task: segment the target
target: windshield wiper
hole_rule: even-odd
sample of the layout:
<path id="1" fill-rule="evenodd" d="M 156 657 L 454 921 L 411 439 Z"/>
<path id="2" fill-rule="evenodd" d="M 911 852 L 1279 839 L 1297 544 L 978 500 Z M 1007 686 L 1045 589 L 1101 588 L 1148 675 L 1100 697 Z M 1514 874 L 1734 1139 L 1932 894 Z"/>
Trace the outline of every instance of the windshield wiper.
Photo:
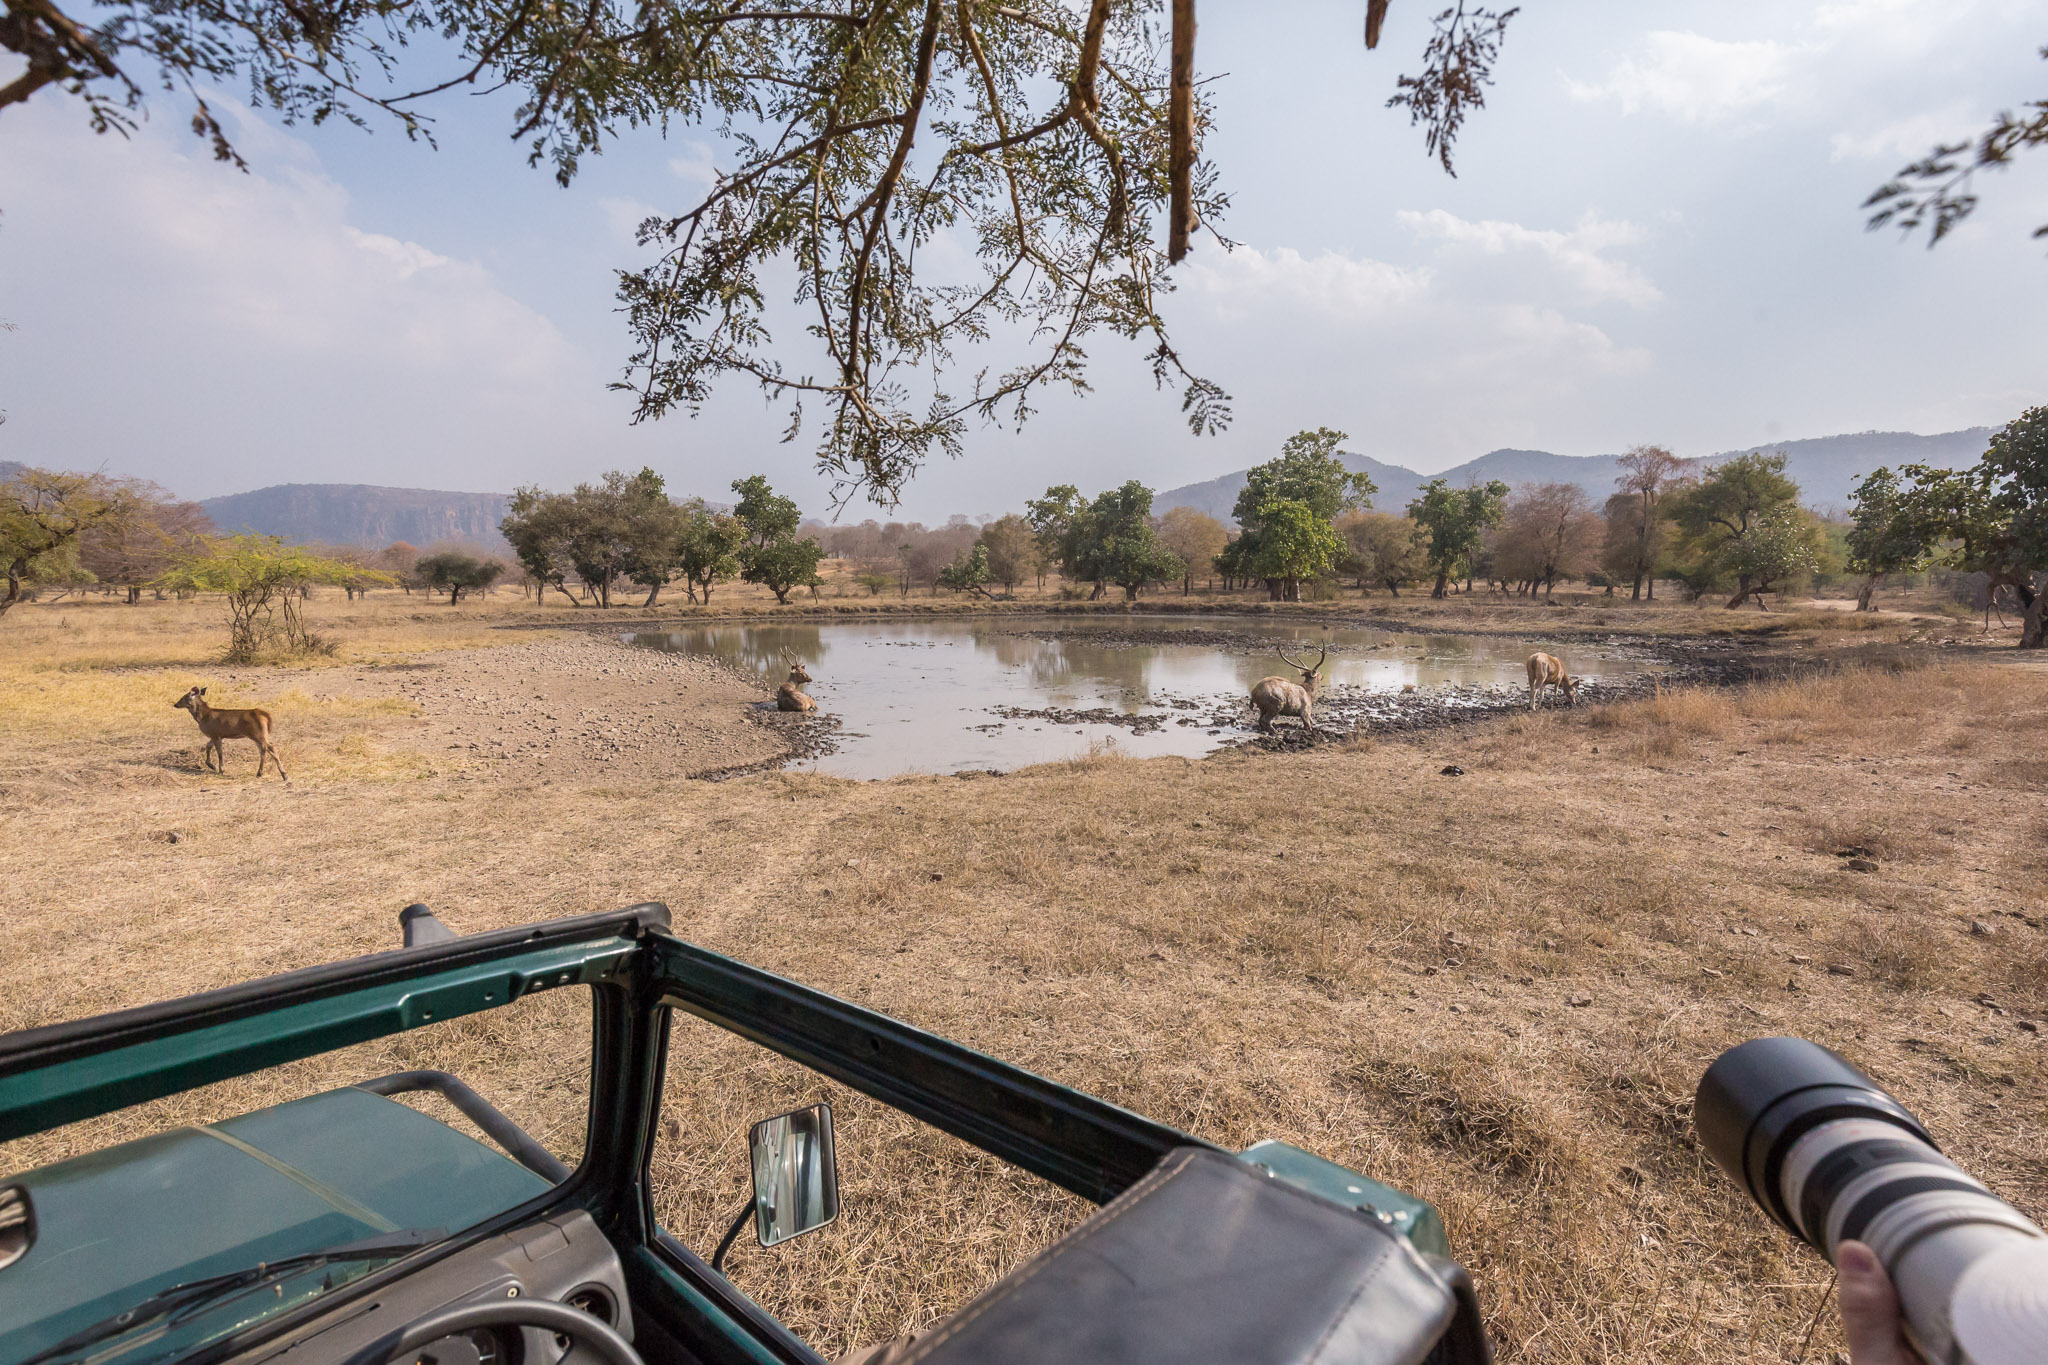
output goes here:
<path id="1" fill-rule="evenodd" d="M 241 1270 L 207 1277 L 167 1287 L 127 1309 L 91 1325 L 23 1361 L 18 1365 L 45 1365 L 71 1355 L 88 1346 L 157 1321 L 180 1322 L 203 1307 L 240 1291 L 262 1287 L 285 1277 L 335 1263 L 398 1258 L 446 1236 L 445 1228 L 405 1230 L 311 1252 L 282 1257 Z"/>

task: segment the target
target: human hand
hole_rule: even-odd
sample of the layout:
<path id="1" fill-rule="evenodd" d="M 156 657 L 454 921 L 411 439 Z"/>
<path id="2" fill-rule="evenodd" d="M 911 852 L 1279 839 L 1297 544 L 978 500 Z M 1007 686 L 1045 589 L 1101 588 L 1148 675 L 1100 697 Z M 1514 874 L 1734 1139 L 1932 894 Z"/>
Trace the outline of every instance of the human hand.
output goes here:
<path id="1" fill-rule="evenodd" d="M 1837 1247 L 1836 1262 L 1839 1278 L 1837 1298 L 1852 1365 L 1915 1365 L 1915 1357 L 1904 1341 L 1899 1300 L 1883 1266 L 1867 1244 L 1847 1240 Z"/>

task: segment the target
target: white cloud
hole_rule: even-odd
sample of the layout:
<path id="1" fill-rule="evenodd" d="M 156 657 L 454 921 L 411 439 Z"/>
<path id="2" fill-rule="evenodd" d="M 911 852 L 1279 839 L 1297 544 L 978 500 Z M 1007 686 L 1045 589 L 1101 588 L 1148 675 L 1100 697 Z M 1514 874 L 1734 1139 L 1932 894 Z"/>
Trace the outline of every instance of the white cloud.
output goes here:
<path id="1" fill-rule="evenodd" d="M 1469 223 L 1448 214 L 1414 214 L 1402 219 L 1445 244 L 1434 262 L 1407 266 L 1328 251 L 1310 257 L 1289 248 L 1245 248 L 1190 263 L 1182 295 L 1196 306 L 1177 310 L 1180 347 L 1236 387 L 1247 387 L 1291 408 L 1350 409 L 1344 428 L 1361 434 L 1361 449 L 1375 449 L 1397 408 L 1410 423 L 1420 411 L 1457 425 L 1477 394 L 1489 410 L 1551 411 L 1584 401 L 1584 394 L 1652 365 L 1647 349 L 1618 343 L 1596 324 L 1570 315 L 1567 304 L 1617 297 L 1642 305 L 1658 297 L 1646 279 L 1598 253 L 1639 237 L 1633 226 L 1587 217 L 1571 233 L 1545 233 L 1506 223 Z"/>
<path id="2" fill-rule="evenodd" d="M 683 143 L 681 153 L 670 158 L 667 163 L 668 172 L 687 183 L 709 186 L 714 182 L 717 173 L 713 148 L 707 142 L 692 140 Z"/>
<path id="3" fill-rule="evenodd" d="M 1280 247 L 1269 252 L 1242 245 L 1233 251 L 1194 259 L 1186 272 L 1188 287 L 1205 298 L 1219 317 L 1242 317 L 1273 311 L 1275 306 L 1310 309 L 1326 317 L 1339 319 L 1378 315 L 1418 300 L 1430 286 L 1429 268 L 1405 268 L 1370 259 L 1361 260 L 1331 251 L 1307 258 L 1292 248 Z"/>
<path id="4" fill-rule="evenodd" d="M 1649 108 L 1694 125 L 1715 125 L 1779 101 L 1789 89 L 1799 50 L 1772 40 L 1722 41 L 1690 31 L 1659 30 L 1645 35 L 1639 53 L 1623 56 L 1602 80 L 1581 83 L 1567 76 L 1564 82 L 1573 99 L 1583 102 L 1616 101 L 1625 115 Z"/>
<path id="5" fill-rule="evenodd" d="M 195 493 L 280 481 L 306 456 L 425 483 L 419 458 L 456 446 L 515 448 L 562 437 L 602 405 L 602 380 L 549 319 L 506 291 L 484 264 L 354 222 L 350 201 L 303 144 L 244 116 L 234 136 L 255 169 L 245 175 L 211 161 L 200 141 L 148 123 L 131 140 L 90 135 L 70 109 L 25 107 L 0 150 L 0 178 L 9 188 L 0 275 L 9 280 L 8 314 L 23 327 L 6 378 L 10 446 L 49 462 L 141 466 L 136 451 L 205 450 L 212 468 L 165 479 Z M 78 382 L 84 356 L 105 387 Z"/>
<path id="6" fill-rule="evenodd" d="M 1831 159 L 1835 161 L 1876 159 L 1899 161 L 1923 157 L 1939 142 L 1969 141 L 1974 130 L 1972 112 L 1959 105 L 1952 105 L 1943 110 L 1917 113 L 1856 132 L 1838 132 L 1830 139 Z"/>
<path id="7" fill-rule="evenodd" d="M 1396 219 L 1421 236 L 1472 248 L 1497 257 L 1518 251 L 1535 252 L 1570 283 L 1580 300 L 1588 302 L 1618 301 L 1642 308 L 1660 302 L 1662 293 L 1637 267 L 1604 254 L 1611 249 L 1636 244 L 1646 235 L 1635 224 L 1585 214 L 1572 230 L 1536 229 L 1501 220 L 1468 221 L 1439 208 L 1425 212 L 1401 211 Z"/>

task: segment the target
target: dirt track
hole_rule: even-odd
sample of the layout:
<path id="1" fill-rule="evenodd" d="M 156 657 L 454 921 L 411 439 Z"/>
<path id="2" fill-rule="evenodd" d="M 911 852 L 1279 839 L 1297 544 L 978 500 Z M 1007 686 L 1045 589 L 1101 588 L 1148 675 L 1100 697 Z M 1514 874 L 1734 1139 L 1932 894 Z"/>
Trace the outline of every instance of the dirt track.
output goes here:
<path id="1" fill-rule="evenodd" d="M 394 738 L 426 753 L 491 763 L 504 777 L 585 781 L 608 776 L 631 782 L 700 776 L 769 763 L 800 748 L 820 721 L 776 712 L 765 688 L 713 660 L 636 649 L 594 634 L 519 645 L 431 654 L 422 662 L 383 668 L 345 668 L 318 679 L 308 690 L 317 695 L 401 696 L 420 710 Z"/>

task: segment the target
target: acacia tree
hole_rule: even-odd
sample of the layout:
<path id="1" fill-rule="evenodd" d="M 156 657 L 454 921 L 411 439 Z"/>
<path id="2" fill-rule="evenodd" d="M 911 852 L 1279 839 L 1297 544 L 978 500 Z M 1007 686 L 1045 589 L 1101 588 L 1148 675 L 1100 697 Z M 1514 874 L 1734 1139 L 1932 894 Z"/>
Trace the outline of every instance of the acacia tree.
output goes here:
<path id="1" fill-rule="evenodd" d="M 1228 204 L 1199 148 L 1213 111 L 1195 72 L 1196 0 L 1172 0 L 1163 44 L 1158 0 L 819 0 L 798 9 L 770 0 L 647 0 L 627 6 L 442 0 L 430 10 L 318 0 L 102 0 L 97 27 L 67 14 L 60 0 L 8 0 L 0 40 L 27 68 L 0 89 L 0 111 L 52 85 L 82 100 L 95 129 L 127 128 L 150 82 L 186 93 L 194 126 L 223 161 L 243 162 L 199 90 L 242 85 L 287 122 L 392 118 L 411 137 L 431 138 L 433 97 L 459 89 L 515 91 L 513 135 L 565 185 L 604 140 L 634 126 L 691 125 L 720 137 L 730 160 L 698 202 L 646 219 L 639 235 L 659 259 L 619 277 L 634 348 L 619 386 L 636 395 L 636 421 L 703 403 L 718 379 L 738 375 L 791 404 L 794 434 L 807 400 L 825 408 L 818 449 L 821 466 L 888 499 L 933 450 L 958 455 L 968 420 L 1022 420 L 1044 387 L 1086 388 L 1086 338 L 1099 331 L 1145 341 L 1156 383 L 1178 387 L 1189 427 L 1207 433 L 1228 423 L 1229 396 L 1185 367 L 1160 312 L 1172 266 Z M 1418 75 L 1402 77 L 1389 104 L 1406 108 L 1446 170 L 1467 109 L 1477 108 L 1511 14 L 1461 4 L 1440 14 Z M 786 366 L 774 350 L 768 282 L 780 262 L 818 349 L 814 362 Z M 943 231 L 972 243 L 982 278 L 923 277 L 914 247 Z M 955 350 L 998 331 L 1035 339 L 1015 364 L 964 366 L 965 388 L 947 378 Z M 1366 46 L 1375 46 L 1389 0 L 1366 0 Z"/>
<path id="2" fill-rule="evenodd" d="M 476 557 L 454 550 L 424 557 L 417 561 L 416 570 L 421 580 L 430 588 L 439 588 L 449 592 L 449 606 L 457 605 L 462 591 L 484 589 L 503 575 L 506 567 L 494 559 Z"/>
<path id="3" fill-rule="evenodd" d="M 2034 650 L 2048 645 L 2048 543 L 2048 406 L 2028 409 L 1995 434 L 1979 464 L 1961 472 L 1908 464 L 1900 472 L 1909 485 L 1903 494 L 1911 528 L 1932 559 L 1964 572 L 1985 574 L 1991 591 L 2011 587 L 2021 603 L 2023 616 L 2020 648 Z"/>
<path id="4" fill-rule="evenodd" d="M 1408 514 L 1429 536 L 1424 562 L 1435 576 L 1431 598 L 1444 599 L 1453 573 L 1470 562 L 1481 547 L 1487 530 L 1502 521 L 1509 486 L 1498 480 L 1461 489 L 1451 489 L 1446 480 L 1439 478 L 1426 482 L 1419 497 L 1408 505 Z"/>
<path id="5" fill-rule="evenodd" d="M 133 487 L 97 474 L 81 475 L 25 467 L 0 486 L 0 565 L 7 575 L 7 592 L 0 600 L 0 616 L 22 600 L 25 585 L 54 580 L 75 581 L 86 573 L 79 560 L 80 538 L 96 528 L 115 523 L 135 513 L 137 502 Z"/>
<path id="6" fill-rule="evenodd" d="M 1216 559 L 1230 542 L 1228 532 L 1221 522 L 1192 508 L 1182 506 L 1169 509 L 1160 520 L 1158 531 L 1161 540 L 1182 562 L 1183 596 L 1190 594 L 1192 575 L 1213 569 Z"/>
<path id="7" fill-rule="evenodd" d="M 1735 593 L 1725 605 L 1733 609 L 1754 598 L 1760 609 L 1769 610 L 1761 594 L 1775 591 L 1784 580 L 1816 567 L 1819 535 L 1811 517 L 1799 506 L 1799 486 L 1785 475 L 1786 455 L 1755 452 L 1714 465 L 1694 484 L 1670 500 L 1671 515 L 1701 571 L 1700 583 L 1735 579 Z"/>
<path id="8" fill-rule="evenodd" d="M 535 486 L 523 486 L 515 490 L 499 528 L 525 570 L 539 584 L 538 594 L 550 585 L 580 608 L 584 603 L 567 590 L 566 580 L 573 567 L 570 543 L 580 516 L 574 500 L 570 495 L 546 492 Z"/>
<path id="9" fill-rule="evenodd" d="M 1871 612 L 1874 591 L 1889 573 L 1916 573 L 1927 566 L 1935 547 L 1928 544 L 1926 524 L 1908 489 L 1888 467 L 1880 467 L 1867 476 L 1852 492 L 1852 523 L 1846 535 L 1847 567 L 1865 577 L 1857 593 L 1856 611 Z"/>
<path id="10" fill-rule="evenodd" d="M 181 592 L 222 594 L 228 612 L 229 644 L 225 657 L 229 662 L 246 662 L 273 648 L 288 655 L 332 650 L 308 629 L 298 607 L 304 589 L 319 584 L 337 585 L 369 573 L 388 583 L 391 576 L 316 554 L 304 547 L 286 545 L 279 536 L 244 535 L 209 538 L 198 550 L 179 561 L 157 581 L 162 587 Z"/>
<path id="11" fill-rule="evenodd" d="M 143 481 L 125 481 L 117 486 L 130 499 L 127 513 L 102 519 L 83 531 L 78 539 L 78 562 L 99 583 L 124 589 L 128 605 L 139 603 L 142 590 L 180 558 L 191 553 L 214 526 L 199 504 L 175 499 L 157 485 Z"/>

